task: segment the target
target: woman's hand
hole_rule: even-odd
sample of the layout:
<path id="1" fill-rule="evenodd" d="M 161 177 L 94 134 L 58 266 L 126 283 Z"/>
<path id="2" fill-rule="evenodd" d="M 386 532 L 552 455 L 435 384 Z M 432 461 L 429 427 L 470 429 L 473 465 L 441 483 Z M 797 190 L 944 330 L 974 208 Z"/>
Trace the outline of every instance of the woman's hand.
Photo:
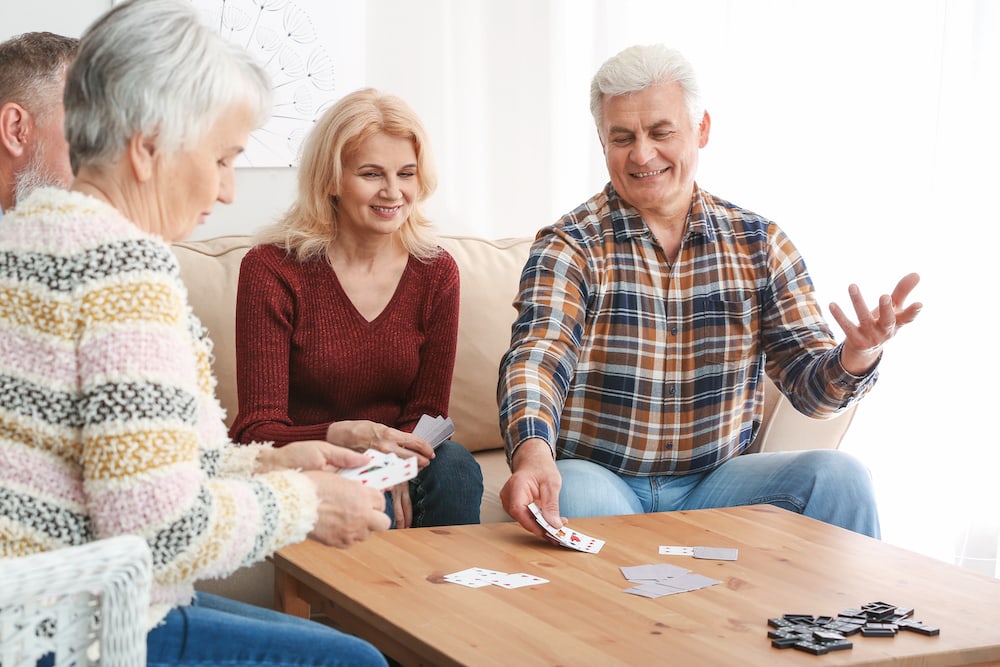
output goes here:
<path id="1" fill-rule="evenodd" d="M 313 481 L 316 487 L 318 500 L 318 517 L 309 537 L 329 546 L 344 548 L 366 539 L 373 533 L 389 529 L 391 520 L 384 511 L 385 501 L 383 493 L 332 472 L 322 471 L 308 471 L 303 473 Z M 355 453 L 366 461 L 365 455 Z"/>
<path id="2" fill-rule="evenodd" d="M 332 423 L 328 428 L 327 435 L 328 442 L 358 451 L 364 451 L 370 448 L 387 453 L 393 453 L 401 457 L 416 456 L 419 469 L 426 467 L 434 456 L 433 448 L 424 439 L 388 426 L 367 420 L 346 420 Z"/>
<path id="3" fill-rule="evenodd" d="M 261 473 L 284 469 L 332 471 L 364 465 L 371 460 L 362 453 L 319 440 L 293 442 L 279 448 L 264 448 L 258 456 L 256 472 Z"/>

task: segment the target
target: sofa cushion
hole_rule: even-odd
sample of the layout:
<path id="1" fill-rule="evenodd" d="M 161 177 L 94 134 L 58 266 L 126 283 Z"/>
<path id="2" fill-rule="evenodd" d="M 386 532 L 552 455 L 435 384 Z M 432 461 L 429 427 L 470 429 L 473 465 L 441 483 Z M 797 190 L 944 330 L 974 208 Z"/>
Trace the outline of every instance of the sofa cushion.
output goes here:
<path id="1" fill-rule="evenodd" d="M 511 328 L 516 316 L 512 302 L 517 292 L 521 271 L 527 259 L 531 240 L 526 238 L 489 241 L 470 237 L 444 237 L 439 242 L 455 258 L 460 270 L 461 291 L 459 332 L 455 371 L 453 379 L 449 413 L 456 427 L 455 439 L 473 452 L 504 447 L 500 432 L 496 396 L 499 364 L 509 345 Z"/>
<path id="2" fill-rule="evenodd" d="M 179 263 L 182 277 L 187 287 L 190 306 L 206 328 L 214 346 L 213 370 L 217 381 L 216 394 L 226 414 L 226 425 L 230 426 L 238 410 L 236 387 L 235 352 L 235 303 L 240 267 L 243 257 L 252 245 L 250 237 L 244 235 L 220 236 L 206 240 L 177 243 L 172 246 Z"/>

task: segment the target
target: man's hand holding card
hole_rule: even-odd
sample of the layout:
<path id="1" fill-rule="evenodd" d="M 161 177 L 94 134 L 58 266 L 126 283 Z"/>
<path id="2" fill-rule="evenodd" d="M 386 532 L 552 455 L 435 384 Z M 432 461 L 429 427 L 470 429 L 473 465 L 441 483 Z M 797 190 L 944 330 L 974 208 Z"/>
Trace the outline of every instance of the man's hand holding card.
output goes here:
<path id="1" fill-rule="evenodd" d="M 550 539 L 565 547 L 588 553 L 598 553 L 604 545 L 606 541 L 585 535 L 568 527 L 555 528 L 548 523 L 535 503 L 530 503 L 528 507 L 534 515 L 536 520 L 545 530 Z"/>

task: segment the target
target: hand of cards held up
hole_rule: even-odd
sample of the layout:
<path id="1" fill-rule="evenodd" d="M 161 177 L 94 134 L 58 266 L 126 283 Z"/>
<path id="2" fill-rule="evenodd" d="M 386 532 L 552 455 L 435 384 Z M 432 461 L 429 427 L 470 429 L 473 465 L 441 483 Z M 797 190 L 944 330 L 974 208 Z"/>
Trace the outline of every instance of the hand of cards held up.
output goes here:
<path id="1" fill-rule="evenodd" d="M 441 416 L 433 417 L 423 414 L 412 432 L 413 435 L 423 438 L 435 449 L 455 432 L 454 424 L 450 418 Z"/>
<path id="2" fill-rule="evenodd" d="M 417 475 L 417 459 L 413 457 L 402 458 L 393 453 L 386 453 L 373 449 L 369 449 L 364 453 L 372 459 L 369 463 L 358 467 L 341 469 L 338 473 L 346 478 L 358 481 L 364 485 L 383 491 L 403 482 L 411 479 Z"/>

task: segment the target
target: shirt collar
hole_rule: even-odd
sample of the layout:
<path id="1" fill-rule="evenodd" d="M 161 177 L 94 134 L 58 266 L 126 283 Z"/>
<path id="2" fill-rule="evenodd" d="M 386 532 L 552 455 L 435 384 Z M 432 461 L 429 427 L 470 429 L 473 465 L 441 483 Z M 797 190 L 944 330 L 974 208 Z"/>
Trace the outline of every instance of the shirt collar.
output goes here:
<path id="1" fill-rule="evenodd" d="M 608 203 L 612 225 L 616 240 L 623 241 L 630 238 L 650 235 L 649 230 L 638 211 L 624 201 L 609 181 L 604 190 Z M 710 218 L 710 207 L 706 205 L 705 198 L 708 194 L 695 183 L 687 218 L 687 230 L 686 234 L 706 236 L 710 239 L 715 237 Z"/>

